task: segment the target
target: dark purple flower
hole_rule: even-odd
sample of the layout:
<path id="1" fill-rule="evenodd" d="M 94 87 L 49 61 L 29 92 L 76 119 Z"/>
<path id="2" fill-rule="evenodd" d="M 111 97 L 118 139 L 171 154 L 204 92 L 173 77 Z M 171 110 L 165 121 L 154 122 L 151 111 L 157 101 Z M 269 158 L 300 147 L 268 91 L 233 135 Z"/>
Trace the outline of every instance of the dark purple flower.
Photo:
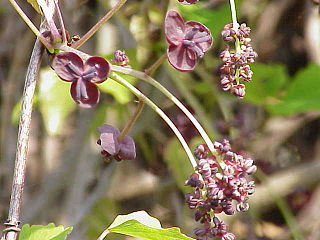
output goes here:
<path id="1" fill-rule="evenodd" d="M 178 0 L 181 4 L 186 5 L 194 4 L 198 2 L 198 0 Z"/>
<path id="2" fill-rule="evenodd" d="M 118 161 L 125 160 L 131 160 L 135 158 L 136 156 L 136 152 L 134 140 L 129 136 L 125 136 L 120 139 L 119 140 L 120 131 L 116 128 L 110 125 L 106 124 L 103 125 L 97 128 L 100 133 L 100 138 L 97 142 L 101 147 L 102 148 L 102 152 L 101 153 L 105 156 L 106 160 L 111 160 L 109 159 L 114 158 Z"/>
<path id="3" fill-rule="evenodd" d="M 72 98 L 82 107 L 88 108 L 93 106 L 97 104 L 99 100 L 100 94 L 99 90 L 95 84 L 104 82 L 109 74 L 110 68 L 109 63 L 105 59 L 101 57 L 94 56 L 89 58 L 84 62 L 80 56 L 75 53 L 71 52 L 64 52 L 56 54 L 52 62 L 52 67 L 60 78 L 65 81 L 72 82 L 71 88 L 70 90 Z"/>
<path id="4" fill-rule="evenodd" d="M 191 71 L 194 69 L 198 59 L 199 58 L 203 57 L 204 53 L 211 47 L 213 39 L 209 30 L 209 29 L 200 23 L 193 21 L 189 21 L 185 22 L 181 15 L 177 11 L 170 10 L 167 14 L 165 20 L 165 31 L 166 39 L 169 44 L 167 51 L 168 59 L 170 64 L 175 68 L 180 71 L 185 72 Z"/>

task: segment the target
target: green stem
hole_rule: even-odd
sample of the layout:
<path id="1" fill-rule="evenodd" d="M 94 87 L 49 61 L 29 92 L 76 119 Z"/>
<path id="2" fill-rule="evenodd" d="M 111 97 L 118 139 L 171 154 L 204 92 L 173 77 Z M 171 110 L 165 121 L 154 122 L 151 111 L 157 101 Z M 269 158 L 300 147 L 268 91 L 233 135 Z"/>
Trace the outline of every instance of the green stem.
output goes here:
<path id="1" fill-rule="evenodd" d="M 154 64 L 147 69 L 145 70 L 145 74 L 149 75 L 150 76 L 159 68 L 164 61 L 166 58 L 167 60 L 167 54 L 163 54 Z"/>
<path id="2" fill-rule="evenodd" d="M 136 109 L 136 110 L 127 123 L 125 127 L 122 131 L 118 137 L 118 140 L 121 141 L 129 132 L 134 124 L 141 113 L 143 109 L 144 105 L 144 101 L 140 100 Z"/>
<path id="3" fill-rule="evenodd" d="M 188 146 L 188 145 L 181 134 L 177 128 L 167 115 L 152 101 L 136 88 L 124 79 L 118 75 L 114 73 L 110 73 L 110 78 L 115 81 L 129 89 L 129 90 L 141 100 L 143 101 L 159 115 L 169 126 L 175 134 L 179 140 L 189 158 L 190 162 L 194 168 L 198 165 L 197 164 L 192 152 Z"/>
<path id="4" fill-rule="evenodd" d="M 192 80 L 190 74 L 186 73 L 176 73 L 176 71 L 173 71 L 175 70 L 171 68 L 167 71 L 171 74 L 171 78 L 174 83 L 178 89 L 184 99 L 185 99 L 195 112 L 196 115 L 202 123 L 207 132 L 212 135 L 212 134 L 216 135 L 216 133 L 213 128 L 211 124 L 212 124 L 210 120 L 208 119 L 204 109 L 202 107 L 197 98 L 195 97 L 186 84 L 186 82 L 187 82 Z"/>
<path id="5" fill-rule="evenodd" d="M 43 45 L 47 48 L 50 53 L 53 53 L 54 49 L 54 47 L 45 39 L 37 28 L 23 11 L 20 7 L 15 1 L 16 0 L 9 0 L 9 1 L 16 11 L 21 17 L 28 26 L 34 33 L 39 39 Z"/>
<path id="6" fill-rule="evenodd" d="M 91 38 L 91 36 L 99 30 L 103 24 L 111 18 L 126 2 L 126 0 L 119 0 L 117 4 L 101 19 L 78 41 L 71 46 L 76 49 L 83 45 L 87 40 Z"/>
<path id="7" fill-rule="evenodd" d="M 232 17 L 233 27 L 234 29 L 238 29 L 239 25 L 237 21 L 237 17 L 236 12 L 235 2 L 234 0 L 230 0 L 230 5 Z"/>
<path id="8" fill-rule="evenodd" d="M 206 132 L 200 124 L 189 110 L 171 93 L 163 86 L 158 82 L 151 77 L 142 72 L 132 69 L 122 67 L 114 65 L 111 65 L 111 70 L 117 72 L 126 74 L 142 80 L 147 82 L 156 88 L 171 100 L 190 120 L 196 128 L 213 154 L 216 154 L 216 152 L 213 144 Z"/>

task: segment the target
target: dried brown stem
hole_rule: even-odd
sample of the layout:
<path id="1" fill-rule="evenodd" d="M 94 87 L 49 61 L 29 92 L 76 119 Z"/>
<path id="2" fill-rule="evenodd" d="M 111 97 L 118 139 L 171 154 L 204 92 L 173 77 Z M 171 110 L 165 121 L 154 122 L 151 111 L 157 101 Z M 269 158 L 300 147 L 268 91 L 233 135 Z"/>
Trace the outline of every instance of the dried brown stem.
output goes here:
<path id="1" fill-rule="evenodd" d="M 44 50 L 43 46 L 39 39 L 37 39 L 34 46 L 30 60 L 26 76 L 25 85 L 23 94 L 23 98 L 19 128 L 15 165 L 11 196 L 9 212 L 8 219 L 5 224 L 7 228 L 4 230 L 4 234 L 2 238 L 6 240 L 16 240 L 19 232 L 20 216 L 22 200 L 26 169 L 26 159 L 27 153 L 31 119 L 32 104 L 36 83 L 37 78 L 39 73 L 41 62 L 42 57 Z"/>

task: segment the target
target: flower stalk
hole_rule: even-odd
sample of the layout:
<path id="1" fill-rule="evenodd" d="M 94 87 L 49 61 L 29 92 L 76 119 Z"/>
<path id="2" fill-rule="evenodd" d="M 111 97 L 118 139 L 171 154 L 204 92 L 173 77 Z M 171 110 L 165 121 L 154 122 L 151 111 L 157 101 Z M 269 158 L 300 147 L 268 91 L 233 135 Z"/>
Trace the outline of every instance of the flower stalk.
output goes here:
<path id="1" fill-rule="evenodd" d="M 179 140 L 185 151 L 190 161 L 190 162 L 194 168 L 198 165 L 197 164 L 192 152 L 189 147 L 185 140 L 178 129 L 177 128 L 167 115 L 152 101 L 136 88 L 124 79 L 117 74 L 115 73 L 110 73 L 110 78 L 115 81 L 127 88 L 135 95 L 151 108 L 165 121 L 175 134 Z"/>
<path id="2" fill-rule="evenodd" d="M 127 123 L 124 129 L 123 129 L 118 137 L 118 140 L 121 141 L 125 135 L 126 136 L 128 134 L 132 127 L 133 126 L 140 115 L 143 109 L 145 104 L 143 100 L 141 98 L 138 103 L 138 105 L 134 113 L 131 117 L 129 121 Z"/>
<path id="3" fill-rule="evenodd" d="M 121 7 L 125 4 L 127 0 L 119 0 L 117 4 L 102 18 L 78 41 L 72 45 L 73 46 L 71 47 L 76 49 L 82 46 L 85 42 L 91 38 L 93 34 L 94 34 L 100 29 L 102 25 L 110 19 Z"/>

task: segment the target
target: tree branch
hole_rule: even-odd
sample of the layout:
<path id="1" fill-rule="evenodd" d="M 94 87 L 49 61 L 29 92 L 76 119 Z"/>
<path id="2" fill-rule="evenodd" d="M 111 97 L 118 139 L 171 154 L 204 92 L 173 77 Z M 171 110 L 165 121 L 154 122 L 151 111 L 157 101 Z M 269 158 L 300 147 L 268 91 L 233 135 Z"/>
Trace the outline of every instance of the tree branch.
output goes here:
<path id="1" fill-rule="evenodd" d="M 5 223 L 6 227 L 3 234 L 2 239 L 9 240 L 13 240 L 17 239 L 18 233 L 20 231 L 19 227 L 20 221 L 20 216 L 22 201 L 23 191 L 25 179 L 26 169 L 26 159 L 28 148 L 28 144 L 30 128 L 32 108 L 32 104 L 36 83 L 37 78 L 39 74 L 40 67 L 42 58 L 44 51 L 43 45 L 38 38 L 34 45 L 27 72 L 25 80 L 25 85 L 23 95 L 23 100 L 21 110 L 21 114 L 19 126 L 19 131 L 18 135 L 16 156 L 15 163 L 14 175 L 13 179 L 9 213 L 7 222 Z"/>

